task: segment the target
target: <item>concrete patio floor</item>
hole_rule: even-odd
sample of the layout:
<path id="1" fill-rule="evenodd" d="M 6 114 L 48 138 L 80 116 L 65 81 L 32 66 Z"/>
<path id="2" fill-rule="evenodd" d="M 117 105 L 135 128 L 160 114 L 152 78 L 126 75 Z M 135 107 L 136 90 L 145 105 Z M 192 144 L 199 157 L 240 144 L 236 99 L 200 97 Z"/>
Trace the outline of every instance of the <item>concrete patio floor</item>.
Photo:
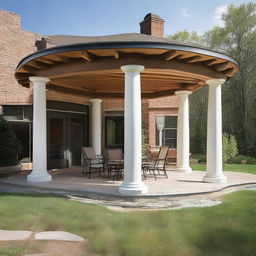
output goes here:
<path id="1" fill-rule="evenodd" d="M 129 197 L 121 196 L 118 192 L 118 187 L 123 181 L 114 181 L 101 177 L 100 178 L 96 172 L 89 180 L 87 176 L 83 176 L 79 167 L 73 167 L 75 168 L 70 168 L 51 171 L 52 177 L 53 178 L 51 182 L 39 183 L 27 183 L 26 178 L 27 174 L 23 173 L 12 176 L 6 177 L 0 179 L 0 191 L 5 191 L 4 186 L 9 186 L 8 192 L 40 193 L 51 194 L 55 194 L 67 196 L 77 196 L 87 198 L 109 200 L 121 199 L 126 200 L 161 198 L 189 197 L 224 192 L 229 189 L 240 189 L 247 185 L 256 185 L 256 175 L 236 172 L 223 172 L 227 177 L 228 182 L 224 184 L 206 183 L 202 182 L 202 179 L 206 172 L 201 171 L 194 171 L 191 173 L 179 173 L 172 170 L 168 171 L 169 179 L 161 178 L 155 180 L 152 176 L 143 181 L 149 187 L 149 193 L 145 195 Z M 11 185 L 13 189 L 9 190 Z"/>

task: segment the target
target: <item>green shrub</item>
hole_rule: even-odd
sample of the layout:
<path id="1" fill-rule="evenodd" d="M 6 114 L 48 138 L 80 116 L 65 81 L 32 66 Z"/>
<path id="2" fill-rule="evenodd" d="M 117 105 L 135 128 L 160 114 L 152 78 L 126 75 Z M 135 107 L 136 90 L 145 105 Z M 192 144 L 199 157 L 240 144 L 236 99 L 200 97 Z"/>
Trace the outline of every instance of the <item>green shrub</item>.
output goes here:
<path id="1" fill-rule="evenodd" d="M 0 115 L 0 166 L 8 166 L 17 164 L 18 160 L 17 159 L 18 154 L 20 151 L 20 144 L 14 132 L 11 128 L 8 122 Z"/>
<path id="2" fill-rule="evenodd" d="M 206 161 L 206 155 L 194 154 L 193 153 L 191 158 L 198 161 L 196 162 L 198 163 L 205 163 Z"/>
<path id="3" fill-rule="evenodd" d="M 228 163 L 233 164 L 256 164 L 256 158 L 240 155 L 236 155 L 238 156 L 233 157 L 228 160 Z"/>
<path id="4" fill-rule="evenodd" d="M 236 156 L 238 152 L 236 138 L 235 140 L 235 136 L 224 133 L 222 137 L 222 146 L 223 150 L 222 155 L 223 163 L 225 163 L 231 158 Z"/>
<path id="5" fill-rule="evenodd" d="M 198 164 L 199 163 L 199 159 L 194 158 L 190 158 L 190 164 Z"/>

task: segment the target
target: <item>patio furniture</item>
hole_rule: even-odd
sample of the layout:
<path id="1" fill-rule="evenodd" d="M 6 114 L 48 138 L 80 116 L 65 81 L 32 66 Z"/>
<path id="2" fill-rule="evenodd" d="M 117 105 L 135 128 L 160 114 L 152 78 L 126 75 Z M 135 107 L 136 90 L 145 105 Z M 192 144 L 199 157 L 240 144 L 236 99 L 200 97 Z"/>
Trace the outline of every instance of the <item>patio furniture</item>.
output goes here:
<path id="1" fill-rule="evenodd" d="M 152 172 L 156 180 L 157 179 L 156 172 L 160 175 L 162 174 L 159 172 L 163 172 L 163 174 L 167 179 L 168 177 L 166 170 L 166 164 L 169 148 L 169 146 L 161 146 L 157 157 L 154 161 L 147 161 L 142 163 L 142 165 L 143 175 L 146 180 L 147 176 L 147 172 L 151 175 Z"/>
<path id="2" fill-rule="evenodd" d="M 123 173 L 123 156 L 122 149 L 107 149 L 106 152 L 106 158 L 107 156 L 106 164 L 108 171 L 107 177 L 111 177 L 112 171 L 114 171 L 114 173 L 113 180 L 117 179 L 117 180 L 121 178 Z"/>
<path id="3" fill-rule="evenodd" d="M 82 150 L 82 171 L 83 175 L 88 174 L 89 180 L 91 177 L 91 175 L 94 170 L 98 170 L 100 177 L 101 170 L 104 171 L 104 163 L 101 155 L 96 155 L 93 148 L 91 147 L 83 147 Z M 86 168 L 86 173 L 85 171 Z"/>

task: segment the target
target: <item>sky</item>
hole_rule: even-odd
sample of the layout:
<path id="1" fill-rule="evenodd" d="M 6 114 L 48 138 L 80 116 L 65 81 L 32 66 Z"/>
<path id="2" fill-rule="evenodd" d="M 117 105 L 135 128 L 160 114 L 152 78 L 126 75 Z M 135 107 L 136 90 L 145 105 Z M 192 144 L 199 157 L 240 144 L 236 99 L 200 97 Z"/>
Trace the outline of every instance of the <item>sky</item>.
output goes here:
<path id="1" fill-rule="evenodd" d="M 227 10 L 227 6 L 231 4 L 238 5 L 250 1 L 248 0 L 0 0 L 0 9 L 4 9 L 21 15 L 21 19 L 22 29 L 44 35 L 64 34 L 88 36 L 106 35 L 124 33 L 140 32 L 139 23 L 144 17 L 149 12 L 157 14 L 165 20 L 165 35 L 173 34 L 181 30 L 195 31 L 201 34 L 210 29 L 215 25 L 223 26 L 221 18 L 222 13 Z"/>

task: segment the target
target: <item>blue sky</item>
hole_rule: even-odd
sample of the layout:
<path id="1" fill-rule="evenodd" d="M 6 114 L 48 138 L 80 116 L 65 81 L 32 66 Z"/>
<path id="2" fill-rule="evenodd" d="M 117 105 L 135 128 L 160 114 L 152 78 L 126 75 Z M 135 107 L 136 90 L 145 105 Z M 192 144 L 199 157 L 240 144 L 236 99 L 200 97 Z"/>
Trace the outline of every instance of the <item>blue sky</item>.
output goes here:
<path id="1" fill-rule="evenodd" d="M 244 0 L 0 0 L 0 9 L 5 9 L 20 14 L 22 18 L 22 28 L 34 32 L 44 35 L 62 34 L 83 35 L 91 36 L 122 33 L 139 32 L 139 23 L 147 13 L 151 12 L 159 15 L 165 19 L 165 34 L 172 34 L 180 30 L 186 29 L 190 31 L 194 30 L 201 34 L 215 25 L 221 25 L 221 13 L 225 11 L 228 5 L 232 3 L 236 5 L 250 1 Z"/>

